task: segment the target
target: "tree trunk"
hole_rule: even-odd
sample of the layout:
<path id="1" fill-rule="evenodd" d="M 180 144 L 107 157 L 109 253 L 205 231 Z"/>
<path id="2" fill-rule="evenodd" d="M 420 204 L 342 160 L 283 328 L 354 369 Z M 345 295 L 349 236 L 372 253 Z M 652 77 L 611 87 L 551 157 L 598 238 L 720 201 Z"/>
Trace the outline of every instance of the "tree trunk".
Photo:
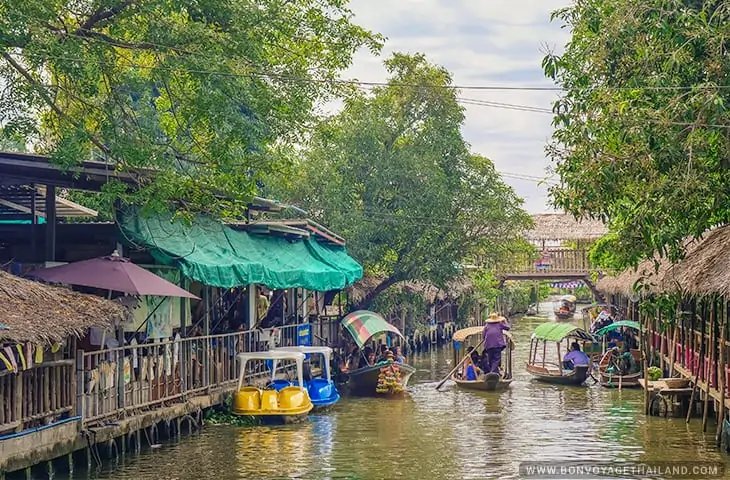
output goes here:
<path id="1" fill-rule="evenodd" d="M 371 291 L 356 305 L 351 308 L 351 311 L 363 310 L 367 310 L 371 305 L 377 296 L 381 293 L 401 280 L 400 278 L 395 276 L 391 276 L 379 284 Z"/>

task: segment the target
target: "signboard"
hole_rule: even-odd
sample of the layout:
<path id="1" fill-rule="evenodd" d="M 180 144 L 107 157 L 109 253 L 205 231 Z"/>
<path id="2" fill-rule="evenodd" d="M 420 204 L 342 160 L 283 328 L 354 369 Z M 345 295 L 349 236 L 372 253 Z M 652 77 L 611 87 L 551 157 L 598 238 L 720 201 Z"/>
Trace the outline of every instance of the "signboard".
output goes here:
<path id="1" fill-rule="evenodd" d="M 297 327 L 297 346 L 311 346 L 311 331 L 310 324 L 302 324 Z"/>

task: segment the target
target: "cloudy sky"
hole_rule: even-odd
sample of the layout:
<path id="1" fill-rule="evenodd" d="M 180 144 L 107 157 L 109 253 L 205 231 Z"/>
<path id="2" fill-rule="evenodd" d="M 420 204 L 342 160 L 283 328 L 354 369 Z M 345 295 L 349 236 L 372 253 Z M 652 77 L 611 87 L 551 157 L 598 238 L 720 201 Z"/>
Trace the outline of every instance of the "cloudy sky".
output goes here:
<path id="1" fill-rule="evenodd" d="M 456 85 L 507 86 L 554 86 L 543 74 L 540 66 L 546 46 L 561 51 L 569 35 L 557 22 L 550 23 L 550 12 L 568 4 L 567 0 L 352 0 L 351 7 L 356 16 L 355 23 L 385 35 L 387 40 L 380 59 L 361 51 L 350 70 L 342 76 L 363 81 L 383 81 L 387 78 L 381 62 L 393 51 L 425 53 L 431 62 L 444 66 L 451 71 Z M 549 163 L 544 153 L 545 142 L 551 136 L 551 115 L 481 106 L 465 105 L 467 116 L 464 134 L 474 151 L 491 158 L 500 172 L 544 177 Z M 460 94 L 463 98 L 550 108 L 556 92 L 463 90 Z M 547 187 L 536 182 L 504 177 L 525 200 L 525 208 L 532 213 L 551 211 L 547 197 Z"/>

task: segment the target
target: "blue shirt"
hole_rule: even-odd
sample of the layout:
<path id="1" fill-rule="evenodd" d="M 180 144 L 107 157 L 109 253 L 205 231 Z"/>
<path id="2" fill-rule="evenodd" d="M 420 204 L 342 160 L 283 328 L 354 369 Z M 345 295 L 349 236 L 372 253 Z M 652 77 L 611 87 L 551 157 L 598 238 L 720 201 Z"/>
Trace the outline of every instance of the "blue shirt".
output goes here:
<path id="1" fill-rule="evenodd" d="M 477 378 L 476 371 L 473 365 L 469 365 L 466 370 L 466 376 L 467 380 L 473 381 L 478 379 Z"/>

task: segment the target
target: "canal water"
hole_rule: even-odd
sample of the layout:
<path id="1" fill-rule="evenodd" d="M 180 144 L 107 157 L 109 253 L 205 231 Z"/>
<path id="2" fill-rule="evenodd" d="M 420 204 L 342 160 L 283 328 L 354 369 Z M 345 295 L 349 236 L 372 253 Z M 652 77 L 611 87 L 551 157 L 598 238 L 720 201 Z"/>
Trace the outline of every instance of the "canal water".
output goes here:
<path id="1" fill-rule="evenodd" d="M 408 397 L 403 400 L 344 398 L 330 414 L 312 417 L 310 422 L 292 426 L 241 428 L 222 426 L 206 426 L 201 433 L 141 454 L 128 456 L 118 464 L 91 476 L 95 478 L 134 479 L 283 479 L 287 478 L 372 480 L 397 478 L 411 480 L 521 478 L 518 468 L 521 461 L 573 460 L 602 462 L 621 461 L 729 461 L 714 445 L 714 423 L 704 435 L 697 419 L 687 425 L 684 420 L 647 417 L 642 414 L 642 390 L 609 390 L 596 385 L 587 387 L 564 387 L 532 382 L 524 370 L 531 333 L 540 322 L 553 321 L 547 314 L 533 318 L 520 318 L 512 321 L 516 345 L 514 364 L 515 379 L 510 389 L 502 393 L 470 392 L 462 391 L 447 383 L 439 392 L 434 387 L 452 368 L 452 350 L 447 347 L 407 359 L 418 369 L 410 384 Z M 544 304 L 541 309 L 548 312 L 552 305 Z"/>

